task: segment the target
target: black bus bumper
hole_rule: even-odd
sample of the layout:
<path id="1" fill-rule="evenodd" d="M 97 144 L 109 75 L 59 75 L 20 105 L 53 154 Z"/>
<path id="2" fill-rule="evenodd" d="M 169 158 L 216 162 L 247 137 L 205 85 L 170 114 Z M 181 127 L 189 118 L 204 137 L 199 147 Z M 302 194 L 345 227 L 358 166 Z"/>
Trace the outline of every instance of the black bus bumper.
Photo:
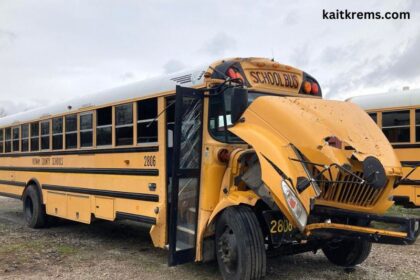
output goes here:
<path id="1" fill-rule="evenodd" d="M 415 242 L 420 232 L 420 219 L 416 218 L 412 218 L 389 216 L 385 216 L 351 211 L 321 206 L 316 206 L 310 214 L 318 220 L 322 220 L 325 222 L 308 224 L 306 230 L 307 238 L 324 239 L 331 239 L 341 237 L 364 239 L 374 243 L 378 243 L 400 245 L 409 245 Z"/>

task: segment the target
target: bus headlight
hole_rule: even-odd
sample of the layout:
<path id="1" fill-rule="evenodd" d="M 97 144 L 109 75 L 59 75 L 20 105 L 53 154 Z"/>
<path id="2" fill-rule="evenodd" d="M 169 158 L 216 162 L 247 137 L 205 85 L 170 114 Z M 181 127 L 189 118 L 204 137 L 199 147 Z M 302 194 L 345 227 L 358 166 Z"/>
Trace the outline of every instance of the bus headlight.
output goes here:
<path id="1" fill-rule="evenodd" d="M 307 223 L 307 214 L 302 204 L 295 194 L 291 189 L 287 181 L 283 180 L 282 180 L 281 184 L 283 193 L 289 209 L 292 214 L 294 217 L 301 232 L 302 231 L 303 231 Z"/>

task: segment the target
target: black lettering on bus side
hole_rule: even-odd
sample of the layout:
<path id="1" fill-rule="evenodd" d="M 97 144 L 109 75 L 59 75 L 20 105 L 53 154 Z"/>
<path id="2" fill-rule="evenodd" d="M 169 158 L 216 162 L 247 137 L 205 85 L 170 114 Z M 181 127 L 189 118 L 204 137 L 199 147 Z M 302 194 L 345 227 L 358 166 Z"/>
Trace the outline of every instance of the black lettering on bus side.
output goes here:
<path id="1" fill-rule="evenodd" d="M 280 86 L 282 86 L 283 88 L 284 85 L 282 81 L 281 76 L 278 74 L 280 73 L 274 72 L 273 77 L 275 84 L 275 85 Z"/>
<path id="2" fill-rule="evenodd" d="M 259 83 L 260 82 L 258 76 L 256 72 L 252 71 L 251 70 L 250 74 L 252 78 L 254 78 L 253 82 L 255 83 Z"/>
<path id="3" fill-rule="evenodd" d="M 52 165 L 57 165 L 62 166 L 63 164 L 63 158 L 61 157 L 57 157 L 59 158 L 52 158 Z"/>
<path id="4" fill-rule="evenodd" d="M 299 85 L 298 78 L 296 75 L 292 75 L 293 88 L 298 88 Z"/>
<path id="5" fill-rule="evenodd" d="M 144 166 L 154 166 L 152 167 L 156 166 L 156 156 L 144 156 Z"/>
<path id="6" fill-rule="evenodd" d="M 41 161 L 41 165 L 50 165 L 50 158 L 42 158 Z"/>
<path id="7" fill-rule="evenodd" d="M 267 72 L 267 77 L 269 84 L 274 85 L 274 80 L 273 76 L 271 72 Z"/>
<path id="8" fill-rule="evenodd" d="M 285 86 L 287 87 L 291 87 L 290 84 L 290 78 L 288 74 L 283 74 L 285 82 Z"/>

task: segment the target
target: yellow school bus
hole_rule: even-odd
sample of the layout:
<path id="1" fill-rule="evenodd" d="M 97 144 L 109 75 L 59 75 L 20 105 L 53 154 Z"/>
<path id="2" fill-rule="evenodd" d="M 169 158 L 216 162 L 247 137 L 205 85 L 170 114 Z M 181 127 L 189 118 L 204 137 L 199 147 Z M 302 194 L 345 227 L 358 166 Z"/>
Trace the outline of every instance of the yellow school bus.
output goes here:
<path id="1" fill-rule="evenodd" d="M 376 125 L 362 109 L 352 103 L 323 100 L 321 88 L 315 78 L 304 71 L 263 58 L 236 58 L 218 61 L 192 70 L 148 80 L 55 105 L 9 116 L 0 120 L 1 151 L 0 162 L 0 191 L 2 195 L 22 199 L 24 216 L 29 226 L 35 228 L 46 226 L 49 215 L 89 224 L 95 219 L 110 220 L 129 219 L 151 225 L 150 233 L 154 246 L 168 249 L 169 265 L 217 259 L 223 279 L 261 279 L 266 274 L 266 251 L 275 251 L 282 254 L 293 254 L 321 249 L 332 263 L 343 266 L 354 266 L 364 261 L 370 252 L 372 242 L 404 245 L 414 243 L 419 233 L 419 221 L 413 218 L 398 218 L 383 215 L 394 202 L 390 199 L 395 181 L 403 176 L 401 165 L 388 141 Z M 399 229 L 375 228 L 373 221 L 400 225 Z"/>
<path id="2" fill-rule="evenodd" d="M 420 169 L 417 168 L 420 164 L 420 90 L 416 89 L 412 90 L 407 89 L 402 91 L 393 91 L 386 93 L 354 97 L 349 99 L 349 101 L 357 104 L 367 111 L 369 115 L 380 128 L 393 146 L 395 151 L 403 166 L 403 177 L 396 185 L 393 195 L 395 203 L 408 207 L 420 207 Z"/>

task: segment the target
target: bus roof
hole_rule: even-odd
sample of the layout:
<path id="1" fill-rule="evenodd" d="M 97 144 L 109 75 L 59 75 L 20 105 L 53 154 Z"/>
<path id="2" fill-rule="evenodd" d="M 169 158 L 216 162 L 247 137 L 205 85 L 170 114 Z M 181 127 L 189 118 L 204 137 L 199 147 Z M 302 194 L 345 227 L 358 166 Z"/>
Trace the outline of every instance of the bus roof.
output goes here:
<path id="1" fill-rule="evenodd" d="M 310 75 L 300 70 L 290 66 L 281 64 L 270 59 L 254 57 L 246 58 L 233 58 L 221 60 L 192 69 L 171 74 L 159 76 L 101 92 L 76 98 L 56 104 L 27 111 L 0 118 L 0 127 L 11 126 L 27 122 L 50 118 L 56 115 L 67 114 L 81 110 L 90 110 L 100 106 L 106 106 L 113 103 L 139 98 L 144 98 L 172 92 L 174 92 L 177 85 L 188 87 L 195 87 L 204 86 L 207 79 L 224 79 L 230 75 L 238 75 L 248 83 L 247 87 L 252 88 L 257 91 L 268 92 L 276 94 L 297 96 L 296 95 L 302 93 L 303 96 L 321 98 L 322 94 L 318 82 Z M 303 81 L 312 85 L 310 92 L 301 92 Z M 316 92 L 312 92 L 312 87 L 317 89 Z M 211 76 L 204 75 L 207 71 Z M 317 87 L 313 87 L 314 83 Z"/>
<path id="2" fill-rule="evenodd" d="M 380 109 L 387 108 L 403 107 L 414 106 L 420 105 L 420 89 L 413 89 L 411 90 L 400 90 L 392 91 L 384 93 L 374 94 L 361 96 L 357 96 L 346 99 L 346 101 L 354 103 L 366 110 Z"/>
<path id="3" fill-rule="evenodd" d="M 209 64 L 192 69 L 178 72 L 171 74 L 164 75 L 136 82 L 123 86 L 76 98 L 56 104 L 37 108 L 0 118 L 0 127 L 22 123 L 45 117 L 78 110 L 85 108 L 103 105 L 122 100 L 145 97 L 149 95 L 175 90 L 176 85 L 190 87 L 204 83 L 204 73 L 208 70 Z"/>

